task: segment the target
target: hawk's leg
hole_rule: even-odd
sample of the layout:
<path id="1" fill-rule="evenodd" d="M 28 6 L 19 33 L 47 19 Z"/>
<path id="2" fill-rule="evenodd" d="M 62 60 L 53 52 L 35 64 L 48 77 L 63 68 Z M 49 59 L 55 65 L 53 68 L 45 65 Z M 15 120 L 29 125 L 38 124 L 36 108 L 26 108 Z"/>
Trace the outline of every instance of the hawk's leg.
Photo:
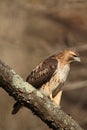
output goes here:
<path id="1" fill-rule="evenodd" d="M 54 97 L 52 97 L 52 94 L 50 97 L 54 104 L 58 106 L 60 109 L 60 103 L 62 94 L 62 90 Z"/>
<path id="2" fill-rule="evenodd" d="M 60 103 L 62 94 L 62 89 L 54 98 L 53 96 L 52 102 L 53 100 L 54 104 L 58 106 L 59 107 L 60 107 Z"/>
<path id="3" fill-rule="evenodd" d="M 55 105 L 58 105 L 56 106 L 60 107 L 60 103 L 62 94 L 62 88 L 64 83 L 62 82 L 60 82 L 59 86 L 55 89 L 52 91 L 52 94 L 51 99 Z"/>

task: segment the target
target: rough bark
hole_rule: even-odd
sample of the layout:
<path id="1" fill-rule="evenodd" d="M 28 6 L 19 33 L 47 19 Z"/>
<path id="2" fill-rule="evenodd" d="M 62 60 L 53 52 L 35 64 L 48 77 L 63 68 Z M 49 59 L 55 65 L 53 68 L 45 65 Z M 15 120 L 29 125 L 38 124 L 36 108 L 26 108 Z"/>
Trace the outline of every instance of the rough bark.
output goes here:
<path id="1" fill-rule="evenodd" d="M 0 63 L 0 85 L 10 96 L 14 97 L 15 100 L 23 102 L 25 107 L 29 108 L 30 109 L 39 117 L 50 127 L 51 127 L 55 130 L 83 130 L 74 120 L 60 109 L 55 106 L 49 99 L 40 92 L 38 91 L 32 86 L 26 82 L 24 82 L 22 78 L 17 74 L 16 74 L 14 70 L 12 69 L 7 65 L 5 65 L 1 60 Z"/>

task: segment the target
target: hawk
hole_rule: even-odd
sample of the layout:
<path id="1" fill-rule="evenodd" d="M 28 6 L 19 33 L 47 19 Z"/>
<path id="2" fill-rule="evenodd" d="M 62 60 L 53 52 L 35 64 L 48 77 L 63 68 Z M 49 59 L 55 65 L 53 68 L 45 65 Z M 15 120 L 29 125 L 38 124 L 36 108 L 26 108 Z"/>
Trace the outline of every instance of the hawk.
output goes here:
<path id="1" fill-rule="evenodd" d="M 29 75 L 26 80 L 29 83 L 37 89 L 38 89 L 53 101 L 53 103 L 59 107 L 60 107 L 60 102 L 63 89 L 62 90 L 63 85 L 67 78 L 68 74 L 70 70 L 70 64 L 76 61 L 79 62 L 80 62 L 80 58 L 78 53 L 74 51 L 70 50 L 63 50 L 62 52 L 55 54 L 49 57 L 38 65 L 36 67 Z M 19 109 L 22 105 L 23 104 L 19 102 L 19 101 L 14 104 L 12 114 L 16 114 Z"/>

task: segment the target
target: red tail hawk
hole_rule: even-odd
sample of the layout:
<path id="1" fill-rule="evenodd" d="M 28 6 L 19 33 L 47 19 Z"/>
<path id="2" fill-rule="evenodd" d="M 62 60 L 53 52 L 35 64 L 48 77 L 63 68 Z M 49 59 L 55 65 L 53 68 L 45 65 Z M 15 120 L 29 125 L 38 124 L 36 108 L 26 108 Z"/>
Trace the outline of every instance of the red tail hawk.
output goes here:
<path id="1" fill-rule="evenodd" d="M 62 91 L 62 87 L 67 78 L 70 68 L 70 64 L 75 61 L 80 62 L 79 54 L 76 52 L 69 50 L 65 50 L 63 51 L 58 54 L 53 55 L 48 58 L 42 62 L 31 72 L 27 78 L 27 80 L 25 80 L 36 88 L 38 89 L 47 96 L 50 97 L 50 98 L 53 102 L 54 103 L 58 106 L 60 106 L 60 102 Z M 14 114 L 18 111 L 21 106 L 22 105 L 18 102 L 16 102 L 16 105 L 15 103 L 14 108 L 12 114 Z"/>

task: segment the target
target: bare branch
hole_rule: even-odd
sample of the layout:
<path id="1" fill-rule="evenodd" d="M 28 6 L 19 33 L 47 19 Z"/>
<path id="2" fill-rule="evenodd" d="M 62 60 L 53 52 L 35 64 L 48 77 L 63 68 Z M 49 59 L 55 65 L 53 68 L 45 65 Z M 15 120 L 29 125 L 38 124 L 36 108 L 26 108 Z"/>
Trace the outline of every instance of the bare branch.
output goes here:
<path id="1" fill-rule="evenodd" d="M 14 97 L 15 100 L 23 102 L 25 106 L 33 111 L 39 117 L 49 126 L 56 130 L 83 130 L 71 117 L 66 114 L 60 109 L 55 106 L 49 99 L 40 92 L 36 90 L 36 89 L 26 82 L 24 82 L 20 76 L 14 72 L 14 70 L 10 68 L 10 67 L 6 65 L 1 61 L 0 62 L 0 85 L 10 96 Z"/>

